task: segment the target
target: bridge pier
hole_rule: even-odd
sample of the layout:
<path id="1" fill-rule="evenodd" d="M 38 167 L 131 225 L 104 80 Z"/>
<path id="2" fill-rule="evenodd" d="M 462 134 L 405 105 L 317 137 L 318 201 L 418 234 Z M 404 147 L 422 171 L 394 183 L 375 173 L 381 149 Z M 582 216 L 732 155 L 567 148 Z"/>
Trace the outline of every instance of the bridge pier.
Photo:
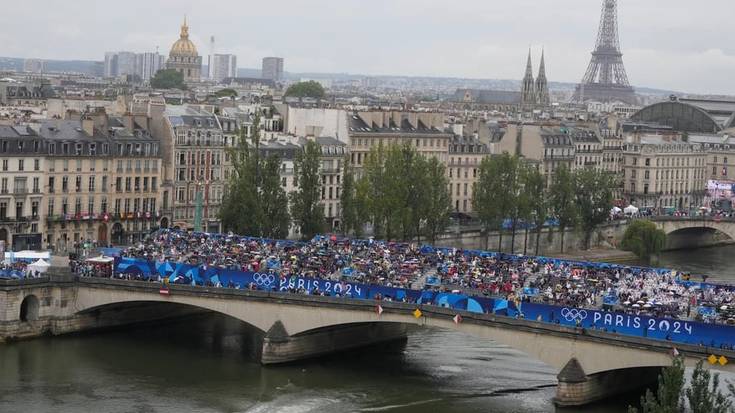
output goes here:
<path id="1" fill-rule="evenodd" d="M 403 340 L 407 339 L 406 325 L 399 323 L 357 323 L 341 325 L 311 331 L 292 336 L 287 333 L 282 323 L 278 320 L 269 330 L 263 340 L 261 363 L 267 365 L 287 363 L 321 356 L 342 351 L 384 343 Z"/>
<path id="2" fill-rule="evenodd" d="M 658 367 L 635 368 L 614 370 L 589 375 L 585 373 L 577 359 L 572 358 L 558 375 L 557 395 L 554 399 L 555 404 L 559 406 L 580 406 L 636 390 L 643 390 L 657 384 L 658 376 L 662 369 Z"/>

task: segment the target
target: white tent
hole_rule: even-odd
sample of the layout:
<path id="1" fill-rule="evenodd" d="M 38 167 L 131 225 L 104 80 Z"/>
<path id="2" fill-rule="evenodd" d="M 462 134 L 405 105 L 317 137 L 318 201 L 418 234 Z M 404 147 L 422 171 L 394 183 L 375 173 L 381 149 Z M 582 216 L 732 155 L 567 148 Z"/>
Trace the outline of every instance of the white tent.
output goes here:
<path id="1" fill-rule="evenodd" d="M 40 259 L 28 265 L 28 269 L 33 272 L 45 273 L 51 265 L 42 259 Z"/>
<path id="2" fill-rule="evenodd" d="M 610 213 L 614 215 L 622 212 L 622 209 L 616 206 L 615 206 L 611 209 Z"/>
<path id="3" fill-rule="evenodd" d="M 632 205 L 630 205 L 624 209 L 625 214 L 635 214 L 639 212 L 639 209 L 636 207 Z"/>

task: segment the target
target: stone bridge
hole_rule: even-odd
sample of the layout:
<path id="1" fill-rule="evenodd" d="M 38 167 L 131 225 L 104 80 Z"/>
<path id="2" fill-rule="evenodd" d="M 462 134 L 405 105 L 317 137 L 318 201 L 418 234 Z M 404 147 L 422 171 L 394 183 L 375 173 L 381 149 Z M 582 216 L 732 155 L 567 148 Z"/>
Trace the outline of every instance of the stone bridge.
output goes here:
<path id="1" fill-rule="evenodd" d="M 205 311 L 217 312 L 239 320 L 251 326 L 262 345 L 261 362 L 265 364 L 284 363 L 390 340 L 405 339 L 407 325 L 449 329 L 484 338 L 512 347 L 555 368 L 559 372 L 556 402 L 561 405 L 581 405 L 654 383 L 661 368 L 671 364 L 672 343 L 596 331 L 592 331 L 488 314 L 470 313 L 441 307 L 391 302 L 380 302 L 383 312 L 379 315 L 374 301 L 230 289 L 221 289 L 175 285 L 164 291 L 155 283 L 57 276 L 20 282 L 0 281 L 0 341 L 35 337 L 44 334 L 56 335 L 91 329 L 109 327 Z M 713 354 L 704 347 L 677 345 L 678 351 L 686 357 L 686 364 L 692 365 Z M 718 350 L 715 356 L 735 360 L 735 353 Z M 735 372 L 735 364 L 710 366 L 719 370 Z M 460 322 L 454 322 L 458 313 L 462 318 Z"/>
<path id="2" fill-rule="evenodd" d="M 665 216 L 651 218 L 658 228 L 663 230 L 667 235 L 667 249 L 676 249 L 693 248 L 709 246 L 726 241 L 735 241 L 735 219 L 729 218 L 697 217 L 676 217 Z M 722 233 L 728 239 L 723 239 Z"/>

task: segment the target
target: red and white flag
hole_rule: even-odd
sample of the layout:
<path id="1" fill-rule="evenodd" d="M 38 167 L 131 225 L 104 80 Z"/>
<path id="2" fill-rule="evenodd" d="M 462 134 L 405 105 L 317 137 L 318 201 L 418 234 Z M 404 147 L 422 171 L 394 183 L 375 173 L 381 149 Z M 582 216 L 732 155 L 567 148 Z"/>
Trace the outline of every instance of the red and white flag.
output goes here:
<path id="1" fill-rule="evenodd" d="M 169 290 L 165 288 L 161 288 L 160 290 L 159 288 L 159 294 L 162 295 L 168 295 L 170 294 Z"/>
<path id="2" fill-rule="evenodd" d="M 462 317 L 458 314 L 453 317 L 454 324 L 458 324 L 462 322 Z"/>
<path id="3" fill-rule="evenodd" d="M 383 310 L 382 306 L 378 305 L 376 307 L 376 312 L 379 317 L 383 312 Z"/>

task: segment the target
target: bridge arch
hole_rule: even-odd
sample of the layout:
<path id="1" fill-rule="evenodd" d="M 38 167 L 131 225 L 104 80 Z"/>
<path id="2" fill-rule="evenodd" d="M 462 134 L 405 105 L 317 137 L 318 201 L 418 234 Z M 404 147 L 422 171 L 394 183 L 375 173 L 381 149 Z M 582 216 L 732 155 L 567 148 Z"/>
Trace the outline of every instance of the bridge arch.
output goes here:
<path id="1" fill-rule="evenodd" d="M 723 234 L 730 239 L 735 241 L 735 221 L 727 220 L 684 218 L 673 218 L 658 218 L 653 220 L 656 224 L 658 228 L 664 231 L 669 239 L 667 241 L 667 249 L 674 249 L 693 248 L 712 245 L 716 242 L 715 234 Z"/>
<path id="2" fill-rule="evenodd" d="M 38 297 L 35 295 L 31 294 L 26 296 L 25 296 L 20 306 L 19 313 L 19 317 L 20 321 L 25 322 L 34 321 L 39 318 L 39 309 L 40 305 Z"/>

